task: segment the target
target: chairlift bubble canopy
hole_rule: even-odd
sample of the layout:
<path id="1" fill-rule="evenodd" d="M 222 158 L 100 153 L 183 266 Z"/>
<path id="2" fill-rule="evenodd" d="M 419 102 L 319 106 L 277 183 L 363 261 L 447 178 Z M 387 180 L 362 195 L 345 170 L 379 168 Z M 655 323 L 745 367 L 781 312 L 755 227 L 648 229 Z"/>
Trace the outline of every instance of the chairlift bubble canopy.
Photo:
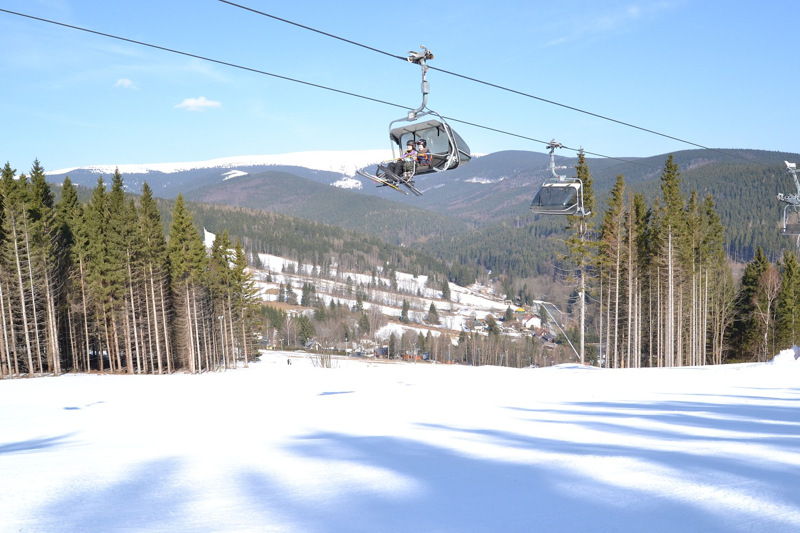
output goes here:
<path id="1" fill-rule="evenodd" d="M 472 156 L 469 147 L 460 135 L 443 120 L 430 119 L 426 120 L 391 128 L 390 133 L 393 152 L 396 147 L 401 154 L 408 140 L 415 141 L 424 139 L 431 154 L 433 163 L 428 171 L 442 171 L 454 169 L 469 162 Z M 425 172 L 421 170 L 417 173 Z"/>
<path id="2" fill-rule="evenodd" d="M 583 208 L 580 200 L 581 190 L 581 182 L 563 181 L 555 179 L 548 179 L 540 187 L 533 199 L 530 208 L 534 214 L 551 215 L 578 215 L 582 214 Z"/>
<path id="3" fill-rule="evenodd" d="M 552 176 L 543 182 L 533 199 L 530 208 L 534 214 L 547 215 L 570 215 L 586 217 L 592 213 L 585 211 L 583 197 L 583 184 L 579 178 L 568 178 L 556 173 L 554 152 L 556 148 L 560 148 L 564 146 L 554 140 L 547 145 L 550 153 L 550 169 Z"/>

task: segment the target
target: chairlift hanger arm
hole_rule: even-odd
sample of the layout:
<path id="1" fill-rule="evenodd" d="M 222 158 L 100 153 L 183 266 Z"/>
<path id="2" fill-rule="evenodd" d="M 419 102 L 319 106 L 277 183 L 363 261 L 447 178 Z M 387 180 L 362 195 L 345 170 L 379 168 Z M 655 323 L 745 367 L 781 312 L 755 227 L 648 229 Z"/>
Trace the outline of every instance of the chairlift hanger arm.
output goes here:
<path id="1" fill-rule="evenodd" d="M 564 181 L 566 177 L 565 175 L 557 175 L 556 168 L 554 158 L 554 152 L 556 148 L 563 148 L 563 145 L 553 139 L 548 143 L 547 148 L 549 149 L 550 159 L 550 170 L 553 176 L 560 181 Z"/>
<path id="2" fill-rule="evenodd" d="M 433 58 L 433 54 L 423 45 L 421 45 L 421 52 L 410 51 L 407 60 L 412 63 L 421 65 L 422 77 L 421 89 L 423 98 L 420 106 L 416 109 L 408 113 L 407 120 L 410 121 L 416 120 L 418 115 L 427 108 L 427 98 L 430 91 L 430 87 L 426 76 L 428 69 L 426 61 Z"/>

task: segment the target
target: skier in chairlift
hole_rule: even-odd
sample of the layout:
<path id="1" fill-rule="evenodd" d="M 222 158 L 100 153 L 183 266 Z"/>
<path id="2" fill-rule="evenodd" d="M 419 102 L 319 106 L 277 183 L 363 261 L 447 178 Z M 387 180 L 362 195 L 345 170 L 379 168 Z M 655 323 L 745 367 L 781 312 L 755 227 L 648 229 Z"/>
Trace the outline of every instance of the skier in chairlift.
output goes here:
<path id="1" fill-rule="evenodd" d="M 388 170 L 385 176 L 377 175 L 382 178 L 395 181 L 395 176 L 409 179 L 413 177 L 415 163 L 417 156 L 417 152 L 415 142 L 411 139 L 406 142 L 406 150 L 401 157 L 387 164 L 385 169 L 379 166 L 379 170 Z"/>

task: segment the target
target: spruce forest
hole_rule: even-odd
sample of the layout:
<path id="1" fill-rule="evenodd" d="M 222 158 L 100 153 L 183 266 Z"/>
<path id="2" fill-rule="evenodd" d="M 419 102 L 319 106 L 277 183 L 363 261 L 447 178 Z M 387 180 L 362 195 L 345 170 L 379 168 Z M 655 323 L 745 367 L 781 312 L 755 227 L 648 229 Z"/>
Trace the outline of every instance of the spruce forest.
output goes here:
<path id="1" fill-rule="evenodd" d="M 180 196 L 175 203 L 167 240 L 161 218 L 149 187 L 145 187 L 138 204 L 123 193 L 123 177 L 116 172 L 108 189 L 101 177 L 86 204 L 79 201 L 76 188 L 66 178 L 57 204 L 38 160 L 29 173 L 16 176 L 8 162 L 3 169 L 0 190 L 2 230 L 0 234 L 0 362 L 4 376 L 87 371 L 138 373 L 170 373 L 181 369 L 194 373 L 217 368 L 235 368 L 239 363 L 246 365 L 254 353 L 253 331 L 257 304 L 243 249 L 238 240 L 234 245 L 223 232 L 209 254 Z"/>
<path id="2" fill-rule="evenodd" d="M 19 174 L 6 162 L 0 181 L 0 361 L 3 377 L 94 371 L 132 373 L 201 372 L 244 365 L 258 356 L 258 335 L 271 329 L 279 330 L 286 348 L 303 347 L 317 332 L 331 344 L 373 331 L 387 319 L 365 311 L 361 303 L 369 298 L 370 287 L 357 289 L 358 309 L 326 307 L 313 297 L 313 285 L 304 286 L 300 306 L 308 309 L 289 329 L 285 313 L 260 301 L 248 267 L 258 267 L 258 253 L 271 253 L 318 266 L 323 273 L 333 264 L 362 271 L 401 271 L 427 275 L 447 293 L 447 281 L 467 285 L 492 272 L 492 277 L 515 306 L 527 306 L 535 313 L 536 290 L 528 287 L 528 280 L 556 278 L 556 271 L 567 272 L 567 335 L 573 341 L 581 336 L 578 309 L 582 297 L 585 309 L 585 362 L 610 367 L 677 366 L 763 360 L 794 343 L 800 303 L 800 266 L 793 250 L 773 264 L 760 246 L 738 277 L 725 249 L 730 245 L 712 194 L 682 193 L 681 171 L 671 154 L 660 171 L 658 195 L 634 192 L 620 173 L 602 203 L 596 201 L 588 163 L 581 152 L 574 170 L 584 183 L 586 203 L 594 215 L 586 221 L 571 216 L 559 223 L 505 222 L 465 237 L 447 237 L 408 248 L 390 245 L 376 237 L 292 217 L 227 206 L 196 205 L 192 214 L 180 194 L 167 217 L 146 182 L 139 197 L 125 195 L 122 175 L 116 171 L 108 184 L 100 177 L 94 190 L 82 192 L 66 177 L 57 200 L 38 160 L 27 174 Z M 409 332 L 408 339 L 389 338 L 389 355 L 400 357 L 405 345 L 428 346 L 434 360 L 447 355 L 462 363 L 525 366 L 536 362 L 547 346 L 539 339 L 515 335 L 511 310 L 502 318 L 487 320 L 486 329 L 444 333 L 437 338 Z M 207 251 L 195 218 L 223 229 Z M 575 360 L 560 338 L 560 361 Z M 409 324 L 405 296 L 401 323 Z M 429 316 L 439 317 L 432 303 Z"/>

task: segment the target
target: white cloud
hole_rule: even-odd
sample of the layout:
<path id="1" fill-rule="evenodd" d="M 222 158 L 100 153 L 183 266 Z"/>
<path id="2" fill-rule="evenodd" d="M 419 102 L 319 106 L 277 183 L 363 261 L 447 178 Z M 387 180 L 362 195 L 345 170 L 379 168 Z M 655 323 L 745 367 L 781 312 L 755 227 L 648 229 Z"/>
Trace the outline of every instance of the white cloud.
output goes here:
<path id="1" fill-rule="evenodd" d="M 174 106 L 179 109 L 186 109 L 190 111 L 201 111 L 210 108 L 221 108 L 221 103 L 217 101 L 209 100 L 206 97 L 202 96 L 197 98 L 187 98 L 181 103 Z"/>
<path id="2" fill-rule="evenodd" d="M 666 0 L 654 1 L 646 0 L 636 3 L 618 7 L 609 7 L 602 4 L 596 4 L 598 11 L 585 16 L 577 23 L 571 23 L 569 28 L 564 28 L 560 36 L 549 41 L 545 46 L 554 46 L 586 39 L 592 40 L 623 31 L 628 31 L 645 23 L 657 20 L 664 15 L 680 8 L 684 5 L 685 0 Z"/>
<path id="3" fill-rule="evenodd" d="M 132 80 L 125 78 L 121 78 L 116 81 L 115 88 L 131 89 L 134 90 L 138 88 Z"/>

